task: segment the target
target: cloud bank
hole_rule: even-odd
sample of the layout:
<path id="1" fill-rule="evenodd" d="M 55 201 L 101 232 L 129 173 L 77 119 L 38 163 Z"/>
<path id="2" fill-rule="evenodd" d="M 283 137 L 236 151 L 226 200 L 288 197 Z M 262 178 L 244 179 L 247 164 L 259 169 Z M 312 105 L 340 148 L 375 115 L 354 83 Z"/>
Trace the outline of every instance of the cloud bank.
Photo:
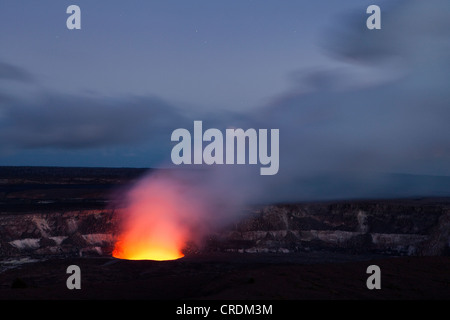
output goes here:
<path id="1" fill-rule="evenodd" d="M 163 134 L 170 134 L 170 126 L 179 124 L 182 118 L 172 106 L 159 99 L 150 97 L 138 98 L 119 98 L 87 97 L 71 95 L 53 94 L 45 94 L 34 97 L 33 101 L 23 101 L 17 100 L 7 103 L 0 109 L 2 114 L 2 125 L 0 129 L 0 139 L 3 146 L 9 145 L 16 148 L 36 148 L 55 147 L 65 149 L 80 149 L 141 143 L 149 139 L 149 137 L 155 138 Z"/>

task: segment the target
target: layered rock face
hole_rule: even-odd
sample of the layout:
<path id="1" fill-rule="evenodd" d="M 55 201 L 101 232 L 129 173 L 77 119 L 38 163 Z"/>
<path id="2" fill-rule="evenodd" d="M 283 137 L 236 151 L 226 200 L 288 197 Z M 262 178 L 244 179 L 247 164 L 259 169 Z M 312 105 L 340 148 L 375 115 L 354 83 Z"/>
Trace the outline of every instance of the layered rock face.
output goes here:
<path id="1" fill-rule="evenodd" d="M 370 252 L 397 255 L 449 255 L 450 205 L 439 201 L 395 201 L 350 202 L 276 205 L 250 209 L 240 221 L 210 235 L 201 249 L 195 250 L 214 251 L 233 251 L 246 253 L 265 252 L 280 252 L 284 253 L 317 250 L 333 250 L 351 253 L 366 253 Z M 120 210 L 106 209 L 86 209 L 73 211 L 56 211 L 0 214 L 0 257 L 60 255 L 110 255 L 117 235 L 119 216 L 123 214 Z"/>
<path id="2" fill-rule="evenodd" d="M 230 230 L 225 230 L 211 239 L 212 246 L 220 247 L 226 250 L 237 250 L 243 252 L 282 252 L 318 250 L 336 250 L 352 253 L 360 253 L 375 252 L 396 255 L 448 255 L 450 239 L 450 205 L 446 200 L 399 200 L 339 202 L 333 203 L 313 203 L 267 206 L 253 210 L 249 213 L 247 218 L 238 223 Z"/>
<path id="3" fill-rule="evenodd" d="M 28 213 L 18 214 L 0 214 L 0 256 L 5 257 L 13 257 L 27 255 L 39 256 L 48 255 L 87 255 L 92 254 L 101 255 L 110 254 L 114 243 L 115 217 L 113 210 L 81 210 L 77 211 L 57 212 Z"/>

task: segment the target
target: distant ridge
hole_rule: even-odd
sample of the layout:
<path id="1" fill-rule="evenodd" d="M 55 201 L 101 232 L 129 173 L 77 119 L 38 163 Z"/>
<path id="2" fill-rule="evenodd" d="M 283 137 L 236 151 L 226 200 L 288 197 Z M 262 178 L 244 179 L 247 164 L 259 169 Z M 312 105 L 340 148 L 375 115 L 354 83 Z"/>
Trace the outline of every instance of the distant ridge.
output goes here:
<path id="1" fill-rule="evenodd" d="M 21 166 L 0 166 L 0 179 L 24 179 L 38 181 L 46 181 L 49 179 L 75 180 L 80 179 L 98 179 L 127 180 L 136 178 L 147 172 L 153 170 L 148 168 L 130 168 L 88 167 L 63 167 Z"/>

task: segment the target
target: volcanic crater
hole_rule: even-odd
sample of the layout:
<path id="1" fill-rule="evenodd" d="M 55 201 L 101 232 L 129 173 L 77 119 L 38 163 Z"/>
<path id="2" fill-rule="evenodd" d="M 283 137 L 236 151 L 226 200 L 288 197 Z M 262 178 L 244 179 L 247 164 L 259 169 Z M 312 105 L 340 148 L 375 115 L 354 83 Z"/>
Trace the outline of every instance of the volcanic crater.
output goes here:
<path id="1" fill-rule="evenodd" d="M 145 169 L 6 167 L 0 169 L 0 299 L 79 299 L 133 299 L 137 298 L 174 299 L 418 299 L 448 299 L 450 295 L 450 198 L 438 198 L 335 201 L 264 205 L 245 208 L 242 219 L 208 234 L 201 244 L 189 243 L 183 249 L 184 258 L 171 261 L 132 261 L 113 258 L 112 253 L 120 231 L 119 225 L 122 207 L 117 203 L 110 201 L 111 195 L 116 194 L 149 171 Z M 368 290 L 365 284 L 367 278 L 366 267 L 372 264 L 378 264 L 383 271 L 383 290 L 376 292 Z M 83 289 L 77 292 L 66 289 L 66 267 L 72 264 L 81 266 Z"/>

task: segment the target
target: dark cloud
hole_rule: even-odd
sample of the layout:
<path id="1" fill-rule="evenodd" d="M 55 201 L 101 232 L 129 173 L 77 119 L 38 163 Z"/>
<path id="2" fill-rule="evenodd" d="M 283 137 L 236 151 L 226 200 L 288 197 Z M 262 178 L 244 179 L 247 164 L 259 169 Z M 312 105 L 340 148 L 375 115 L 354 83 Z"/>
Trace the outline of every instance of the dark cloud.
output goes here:
<path id="1" fill-rule="evenodd" d="M 161 136 L 170 137 L 169 128 L 181 125 L 183 117 L 179 115 L 174 107 L 156 98 L 147 97 L 141 98 L 121 98 L 87 97 L 73 95 L 51 94 L 42 94 L 31 101 L 16 99 L 5 104 L 0 110 L 2 115 L 1 120 L 0 134 L 1 146 L 18 149 L 35 148 L 44 148 L 81 149 L 122 145 L 132 145 L 160 138 Z"/>
<path id="2" fill-rule="evenodd" d="M 166 140 L 170 141 L 171 131 L 185 123 L 185 118 L 176 107 L 156 97 L 139 97 L 127 96 L 106 97 L 93 94 L 68 94 L 53 92 L 42 88 L 31 73 L 25 69 L 5 62 L 0 62 L 0 80 L 6 80 L 0 83 L 0 151 L 15 152 L 43 149 L 82 150 L 105 147 L 113 147 L 122 146 L 131 147 L 141 144 L 165 144 Z"/>
<path id="3" fill-rule="evenodd" d="M 28 72 L 22 68 L 3 62 L 0 61 L 0 80 L 7 80 L 20 82 L 27 83 L 31 83 L 35 81 L 35 80 L 31 73 Z"/>
<path id="4" fill-rule="evenodd" d="M 361 14 L 362 9 L 346 16 L 332 25 L 327 34 L 321 42 L 327 54 L 333 57 L 354 63 L 379 64 L 391 59 L 402 59 L 415 57 L 422 54 L 424 50 L 428 50 L 428 45 L 436 46 L 436 42 L 442 42 L 447 48 L 450 29 L 450 20 L 448 16 L 450 9 L 450 3 L 445 0 L 422 1 L 418 0 L 402 0 L 398 1 L 385 1 L 378 3 L 381 9 L 381 30 L 370 30 L 366 27 L 366 20 L 369 15 Z M 403 62 L 396 60 L 397 64 Z"/>

